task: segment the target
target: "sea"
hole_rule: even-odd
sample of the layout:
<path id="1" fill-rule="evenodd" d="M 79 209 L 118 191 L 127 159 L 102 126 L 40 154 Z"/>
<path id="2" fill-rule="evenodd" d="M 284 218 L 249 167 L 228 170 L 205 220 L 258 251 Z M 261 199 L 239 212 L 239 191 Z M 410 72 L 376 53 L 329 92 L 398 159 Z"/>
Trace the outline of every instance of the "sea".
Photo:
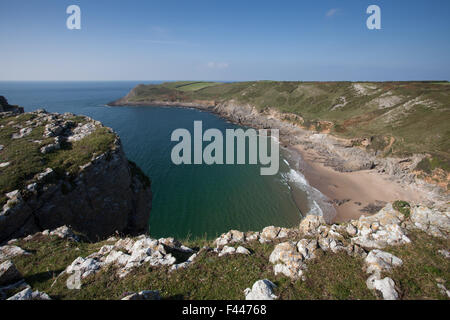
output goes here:
<path id="1" fill-rule="evenodd" d="M 171 152 L 176 142 L 171 142 L 171 134 L 175 129 L 184 128 L 193 133 L 193 121 L 202 121 L 203 129 L 216 128 L 224 133 L 226 129 L 241 128 L 210 112 L 187 108 L 154 106 L 137 106 L 108 107 L 107 103 L 124 96 L 137 84 L 156 84 L 160 81 L 106 81 L 104 82 L 0 82 L 0 94 L 6 97 L 9 103 L 23 106 L 26 112 L 42 108 L 50 112 L 83 114 L 93 118 L 112 128 L 120 136 L 126 156 L 137 164 L 150 179 L 153 197 L 149 223 L 149 232 L 152 237 L 175 237 L 179 239 L 213 238 L 228 230 L 257 231 L 267 226 L 291 227 L 297 225 L 305 214 L 322 214 L 324 199 L 320 192 L 310 186 L 298 168 L 301 166 L 301 158 L 290 150 L 281 148 L 279 163 L 280 167 L 278 174 L 270 176 L 261 176 L 259 164 L 221 165 L 217 164 L 183 165 L 174 165 L 171 160 Z"/>

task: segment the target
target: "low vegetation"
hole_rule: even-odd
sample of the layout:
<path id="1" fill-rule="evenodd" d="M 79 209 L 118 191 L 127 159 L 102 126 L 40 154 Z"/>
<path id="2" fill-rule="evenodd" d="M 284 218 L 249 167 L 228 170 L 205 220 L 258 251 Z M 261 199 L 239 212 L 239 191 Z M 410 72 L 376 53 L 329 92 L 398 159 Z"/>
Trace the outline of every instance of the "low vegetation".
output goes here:
<path id="1" fill-rule="evenodd" d="M 57 299 L 120 299 L 130 292 L 136 292 L 149 289 L 159 290 L 163 299 L 244 299 L 243 290 L 259 279 L 268 278 L 276 284 L 275 294 L 281 299 L 379 299 L 375 292 L 368 290 L 365 282 L 368 276 L 363 270 L 363 260 L 343 253 L 322 252 L 317 258 L 309 261 L 305 281 L 299 280 L 294 281 L 286 277 L 273 275 L 273 266 L 269 262 L 269 256 L 277 242 L 263 245 L 258 242 L 248 243 L 247 248 L 251 250 L 251 255 L 235 255 L 219 257 L 213 252 L 201 251 L 194 264 L 185 269 L 169 272 L 167 267 L 151 267 L 145 264 L 137 268 L 124 278 L 119 278 L 112 266 L 83 280 L 83 287 L 79 290 L 70 290 L 66 288 L 67 275 L 58 276 L 74 259 L 97 251 L 106 241 L 95 243 L 83 242 L 73 242 L 55 237 L 42 237 L 27 241 L 21 240 L 16 245 L 34 254 L 14 258 L 13 261 L 32 287 L 45 292 Z M 413 244 L 385 249 L 403 260 L 404 264 L 389 275 L 395 282 L 402 299 L 446 299 L 436 285 L 436 278 L 441 278 L 445 286 L 449 287 L 450 271 L 447 261 L 437 250 L 448 248 L 447 240 L 440 240 L 418 231 L 410 234 Z M 213 245 L 203 239 L 184 242 L 185 245 L 195 248 L 198 243 Z"/>
<path id="2" fill-rule="evenodd" d="M 5 193 L 18 189 L 22 189 L 36 174 L 43 172 L 46 168 L 50 167 L 58 174 L 74 174 L 79 170 L 79 166 L 83 165 L 89 162 L 93 156 L 98 155 L 110 149 L 115 141 L 115 134 L 104 127 L 98 129 L 94 132 L 81 140 L 70 143 L 66 142 L 61 144 L 61 148 L 45 154 L 41 153 L 40 148 L 43 146 L 53 142 L 53 138 L 43 138 L 44 129 L 46 122 L 36 127 L 31 127 L 26 122 L 32 120 L 37 116 L 32 113 L 27 113 L 16 116 L 7 117 L 0 119 L 0 143 L 3 147 L 0 153 L 0 163 L 9 163 L 8 165 L 0 168 L 0 205 L 6 200 Z M 12 135 L 18 133 L 21 128 L 28 128 L 32 128 L 31 133 L 21 138 L 12 139 Z M 74 116 L 66 120 L 70 120 L 76 123 L 85 123 L 86 118 Z"/>

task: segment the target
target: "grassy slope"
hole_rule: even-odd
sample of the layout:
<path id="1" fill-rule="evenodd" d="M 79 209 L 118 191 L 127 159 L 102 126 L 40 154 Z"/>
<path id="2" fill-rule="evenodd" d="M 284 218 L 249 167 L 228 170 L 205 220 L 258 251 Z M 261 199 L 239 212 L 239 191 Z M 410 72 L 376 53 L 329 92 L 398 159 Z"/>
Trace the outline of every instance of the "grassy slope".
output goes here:
<path id="1" fill-rule="evenodd" d="M 167 101 L 181 101 L 204 100 L 226 101 L 233 99 L 241 103 L 249 103 L 260 110 L 270 107 L 285 112 L 297 114 L 304 118 L 306 127 L 317 125 L 318 121 L 333 121 L 332 134 L 350 138 L 372 138 L 375 142 L 372 147 L 384 151 L 386 155 L 392 154 L 400 156 L 415 153 L 430 153 L 435 159 L 428 164 L 431 168 L 440 167 L 450 172 L 450 89 L 449 83 L 429 82 L 410 82 L 356 83 L 344 82 L 287 82 L 259 81 L 255 82 L 221 83 L 175 82 L 158 85 L 140 85 L 135 90 L 136 95 L 130 101 L 162 100 Z M 383 150 L 389 143 L 390 136 L 396 140 L 388 150 Z M 380 103 L 386 106 L 380 107 Z"/>
<path id="2" fill-rule="evenodd" d="M 31 179 L 36 174 L 42 172 L 49 167 L 59 174 L 64 174 L 67 172 L 73 174 L 79 170 L 79 166 L 87 163 L 92 159 L 93 155 L 98 155 L 110 149 L 113 144 L 116 136 L 106 128 L 100 128 L 90 135 L 79 141 L 64 144 L 61 149 L 44 155 L 40 151 L 41 146 L 54 142 L 53 138 L 43 138 L 44 128 L 45 124 L 33 129 L 30 135 L 19 139 L 11 140 L 11 135 L 20 131 L 12 125 L 23 124 L 34 117 L 34 114 L 27 113 L 16 117 L 9 117 L 0 119 L 0 144 L 5 147 L 0 153 L 0 163 L 5 162 L 10 162 L 9 166 L 0 169 L 0 205 L 6 200 L 4 194 L 13 190 L 23 188 L 25 183 Z M 76 123 L 81 122 L 85 122 L 84 118 L 75 116 L 70 119 Z M 42 139 L 41 143 L 32 142 Z"/>
<path id="3" fill-rule="evenodd" d="M 238 255 L 219 257 L 214 253 L 202 252 L 190 268 L 169 273 L 166 267 L 150 267 L 146 265 L 136 269 L 123 279 L 118 278 L 112 268 L 100 272 L 85 279 L 81 290 L 69 290 L 65 288 L 66 275 L 62 277 L 51 287 L 58 274 L 78 256 L 85 256 L 98 250 L 107 241 L 98 243 L 71 242 L 54 237 L 42 237 L 27 241 L 20 240 L 18 246 L 34 253 L 28 256 L 16 257 L 13 261 L 32 287 L 48 293 L 54 298 L 65 299 L 119 299 L 127 292 L 134 292 L 146 289 L 159 290 L 165 299 L 244 299 L 243 290 L 253 284 L 256 280 L 267 278 L 275 282 L 278 287 L 275 292 L 281 299 L 372 299 L 379 298 L 366 288 L 365 282 L 368 276 L 362 271 L 363 259 L 351 257 L 344 253 L 324 253 L 316 259 L 308 262 L 308 270 L 306 274 L 306 281 L 292 281 L 283 276 L 274 277 L 269 258 L 275 244 L 262 244 L 255 242 L 245 245 L 254 252 L 251 256 Z M 395 281 L 402 299 L 445 299 L 436 286 L 436 278 L 442 278 L 446 287 L 450 286 L 450 272 L 447 260 L 436 250 L 449 247 L 447 241 L 434 238 L 420 232 L 409 234 L 414 244 L 384 249 L 403 259 L 404 264 L 389 275 Z M 185 243 L 193 247 L 197 242 Z"/>

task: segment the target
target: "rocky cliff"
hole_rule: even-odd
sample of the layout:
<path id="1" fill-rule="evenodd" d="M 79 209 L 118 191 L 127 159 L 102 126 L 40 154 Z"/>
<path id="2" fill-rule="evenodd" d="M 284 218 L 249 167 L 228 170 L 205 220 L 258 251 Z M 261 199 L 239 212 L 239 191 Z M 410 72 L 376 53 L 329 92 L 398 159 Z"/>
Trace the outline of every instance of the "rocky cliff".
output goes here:
<path id="1" fill-rule="evenodd" d="M 16 114 L 23 113 L 24 111 L 23 107 L 18 106 L 14 105 L 10 105 L 7 100 L 4 96 L 0 96 L 0 112 L 8 112 Z"/>
<path id="2" fill-rule="evenodd" d="M 0 119 L 0 210 L 0 242 L 10 239 L 61 226 L 68 225 L 92 240 L 98 240 L 116 232 L 130 234 L 147 233 L 152 196 L 149 180 L 134 163 L 129 162 L 125 156 L 119 138 L 111 129 L 92 119 L 67 113 L 63 115 L 40 111 L 17 115 L 3 114 Z"/>

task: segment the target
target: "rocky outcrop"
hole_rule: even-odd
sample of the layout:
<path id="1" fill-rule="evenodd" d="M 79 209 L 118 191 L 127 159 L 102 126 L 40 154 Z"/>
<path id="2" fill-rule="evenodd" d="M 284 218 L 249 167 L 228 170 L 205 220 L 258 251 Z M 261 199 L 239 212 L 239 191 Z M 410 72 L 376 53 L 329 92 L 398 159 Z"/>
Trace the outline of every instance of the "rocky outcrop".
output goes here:
<path id="1" fill-rule="evenodd" d="M 16 105 L 10 105 L 7 100 L 4 96 L 0 96 L 0 113 L 17 114 L 24 113 L 24 108 Z"/>
<path id="2" fill-rule="evenodd" d="M 8 300 L 51 300 L 51 299 L 46 293 L 38 291 L 38 290 L 33 291 L 31 288 L 27 288 L 22 291 L 7 299 Z"/>
<path id="3" fill-rule="evenodd" d="M 161 299 L 160 294 L 158 290 L 144 290 L 137 293 L 133 293 L 128 295 L 121 299 L 122 300 L 159 300 Z"/>
<path id="4" fill-rule="evenodd" d="M 245 300 L 272 300 L 277 299 L 277 296 L 273 293 L 273 289 L 276 288 L 276 285 L 270 281 L 266 279 L 262 280 L 259 280 L 254 283 L 251 289 L 249 288 L 245 289 L 244 292 L 245 296 Z"/>
<path id="5" fill-rule="evenodd" d="M 38 132 L 43 127 L 43 135 L 39 141 L 29 141 L 38 147 L 50 139 L 54 142 L 41 148 L 41 153 L 55 156 L 60 152 L 70 152 L 70 145 L 76 143 L 82 146 L 86 142 L 86 149 L 89 150 L 88 140 L 91 134 L 99 138 L 111 136 L 111 144 L 106 150 L 92 150 L 91 159 L 79 164 L 77 171 L 65 172 L 58 166 L 45 168 L 39 173 L 23 183 L 24 187 L 8 192 L 5 196 L 7 200 L 0 212 L 0 242 L 30 234 L 47 229 L 54 229 L 65 224 L 93 240 L 104 238 L 116 232 L 130 234 L 141 234 L 147 232 L 152 197 L 149 180 L 136 166 L 127 160 L 118 137 L 111 129 L 102 126 L 99 122 L 87 117 L 77 117 L 71 114 L 52 114 L 40 110 L 29 114 L 31 119 L 22 124 L 20 142 L 24 141 L 26 132 Z M 77 158 L 76 153 L 66 157 Z M 64 151 L 60 148 L 64 143 Z M 65 161 L 77 161 L 69 159 Z"/>
<path id="6" fill-rule="evenodd" d="M 13 262 L 9 260 L 6 261 L 0 264 L 0 286 L 3 286 L 9 284 L 14 283 L 22 279 L 23 278 L 19 271 L 16 268 Z"/>
<path id="7" fill-rule="evenodd" d="M 193 250 L 182 245 L 177 241 L 172 238 L 153 239 L 144 235 L 142 235 L 134 239 L 130 238 L 116 239 L 107 239 L 115 242 L 102 246 L 98 251 L 86 257 L 78 257 L 61 273 L 69 275 L 66 282 L 67 288 L 72 289 L 80 289 L 82 285 L 82 280 L 104 268 L 111 267 L 115 268 L 118 276 L 122 278 L 134 269 L 145 264 L 155 267 L 167 266 L 174 270 L 185 268 L 194 260 L 196 255 Z M 172 253 L 177 253 L 176 256 L 185 255 L 190 256 L 186 259 L 181 261 L 175 257 Z"/>

